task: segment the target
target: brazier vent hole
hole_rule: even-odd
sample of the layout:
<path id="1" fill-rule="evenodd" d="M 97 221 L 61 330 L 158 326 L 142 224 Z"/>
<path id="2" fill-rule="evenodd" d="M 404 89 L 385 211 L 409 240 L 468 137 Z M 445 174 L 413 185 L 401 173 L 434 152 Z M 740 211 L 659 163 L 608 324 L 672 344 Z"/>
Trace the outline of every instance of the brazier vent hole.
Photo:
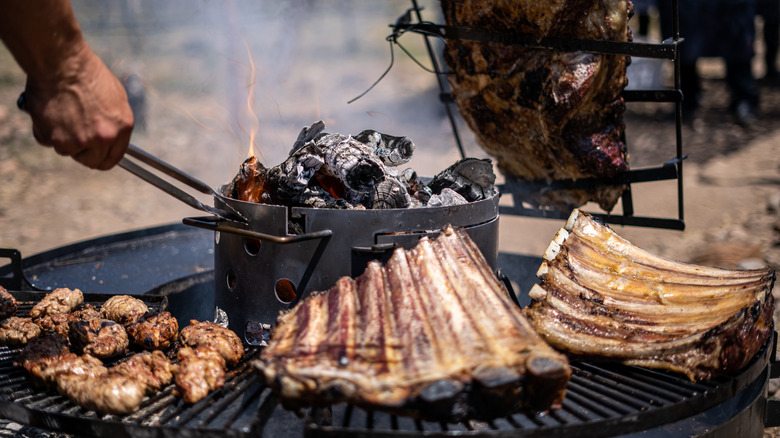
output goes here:
<path id="1" fill-rule="evenodd" d="M 288 304 L 294 300 L 297 295 L 294 284 L 290 280 L 286 279 L 281 279 L 276 282 L 274 290 L 276 295 L 279 300 L 286 304 Z"/>
<path id="2" fill-rule="evenodd" d="M 237 286 L 237 277 L 235 273 L 232 269 L 227 270 L 226 279 L 226 283 L 228 288 L 231 292 L 234 291 Z"/>
<path id="3" fill-rule="evenodd" d="M 263 243 L 259 240 L 253 239 L 244 239 L 244 247 L 247 253 L 252 256 L 256 256 L 259 252 Z"/>

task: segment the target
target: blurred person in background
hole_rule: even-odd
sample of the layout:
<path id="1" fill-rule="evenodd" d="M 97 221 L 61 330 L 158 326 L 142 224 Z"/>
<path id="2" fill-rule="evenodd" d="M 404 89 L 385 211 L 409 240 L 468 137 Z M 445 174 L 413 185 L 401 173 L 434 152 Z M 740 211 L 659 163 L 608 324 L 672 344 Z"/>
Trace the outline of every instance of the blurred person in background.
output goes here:
<path id="1" fill-rule="evenodd" d="M 0 5 L 0 38 L 28 77 L 21 107 L 30 114 L 33 125 L 33 135 L 40 145 L 53 147 L 58 154 L 71 157 L 76 161 L 92 169 L 108 170 L 118 163 L 128 147 L 134 124 L 134 117 L 123 85 L 111 72 L 85 41 L 69 0 L 7 0 Z"/>
<path id="2" fill-rule="evenodd" d="M 698 120 L 697 113 L 699 109 L 702 90 L 700 77 L 696 65 L 698 59 L 702 57 L 718 57 L 724 60 L 726 67 L 726 81 L 730 95 L 729 110 L 734 114 L 736 123 L 745 126 L 756 122 L 759 102 L 759 96 L 752 70 L 751 63 L 754 53 L 756 0 L 687 0 L 679 4 L 679 34 L 685 40 L 680 47 L 681 87 L 683 94 L 683 117 L 685 122 L 697 128 Z M 673 37 L 672 0 L 658 0 L 662 39 Z"/>
<path id="3" fill-rule="evenodd" d="M 766 69 L 764 79 L 775 84 L 780 83 L 780 74 L 777 67 L 777 56 L 780 49 L 780 0 L 757 0 L 757 15 L 762 17 L 763 23 L 764 60 Z"/>

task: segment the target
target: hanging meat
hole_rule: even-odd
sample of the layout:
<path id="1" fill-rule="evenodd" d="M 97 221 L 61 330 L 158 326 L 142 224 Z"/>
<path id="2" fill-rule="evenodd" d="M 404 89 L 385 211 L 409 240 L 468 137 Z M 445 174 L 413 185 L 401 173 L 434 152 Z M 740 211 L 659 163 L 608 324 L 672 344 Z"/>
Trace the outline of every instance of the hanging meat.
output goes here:
<path id="1" fill-rule="evenodd" d="M 254 364 L 268 383 L 279 395 L 284 405 L 290 408 L 344 402 L 431 419 L 447 421 L 472 417 L 491 418 L 525 408 L 544 410 L 560 405 L 571 372 L 567 360 L 540 339 L 494 274 L 473 242 L 464 230 L 447 227 L 433 241 L 425 236 L 413 250 L 397 249 L 385 266 L 372 261 L 361 276 L 355 279 L 343 277 L 329 291 L 313 293 L 290 311 L 281 315 L 268 345 Z"/>
<path id="2" fill-rule="evenodd" d="M 544 255 L 545 259 L 537 274 L 542 281 L 529 292 L 533 301 L 524 313 L 542 337 L 553 346 L 572 355 L 590 360 L 607 360 L 683 373 L 693 380 L 709 379 L 744 367 L 772 334 L 774 305 L 772 292 L 776 272 L 769 268 L 752 270 L 729 270 L 686 264 L 656 256 L 635 246 L 586 214 L 575 209 L 564 228 L 556 236 Z"/>
<path id="3" fill-rule="evenodd" d="M 488 42 L 448 39 L 443 56 L 452 73 L 448 76 L 455 103 L 482 148 L 497 158 L 498 167 L 509 178 L 519 182 L 512 192 L 523 190 L 520 201 L 539 207 L 549 207 L 567 211 L 593 200 L 607 211 L 611 210 L 624 190 L 622 185 L 598 185 L 594 188 L 548 191 L 549 183 L 557 180 L 608 179 L 628 170 L 628 157 L 624 140 L 624 103 L 621 93 L 627 83 L 626 67 L 629 60 L 626 56 L 579 52 L 567 52 Z M 542 38 L 584 39 L 626 41 L 630 39 L 628 20 L 631 3 L 626 0 L 556 0 L 540 2 L 536 0 L 441 0 L 446 25 Z"/>

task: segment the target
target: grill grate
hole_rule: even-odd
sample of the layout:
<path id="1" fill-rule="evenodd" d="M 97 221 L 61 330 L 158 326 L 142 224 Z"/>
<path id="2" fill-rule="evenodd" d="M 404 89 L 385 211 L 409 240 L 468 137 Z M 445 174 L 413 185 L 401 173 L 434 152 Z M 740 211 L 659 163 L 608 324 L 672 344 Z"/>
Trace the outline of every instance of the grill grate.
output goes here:
<path id="1" fill-rule="evenodd" d="M 102 436 L 186 437 L 224 437 L 275 436 L 343 437 L 468 436 L 522 436 L 526 437 L 569 436 L 610 436 L 648 429 L 694 415 L 733 397 L 767 372 L 771 339 L 748 366 L 739 373 L 704 382 L 692 382 L 680 376 L 642 368 L 608 364 L 572 363 L 573 373 L 562 408 L 545 414 L 521 413 L 488 421 L 468 421 L 454 424 L 430 422 L 342 404 L 326 409 L 314 408 L 307 412 L 305 420 L 282 408 L 269 388 L 259 380 L 251 365 L 262 349 L 248 346 L 245 358 L 228 373 L 225 386 L 194 405 L 186 405 L 174 394 L 175 386 L 170 385 L 143 402 L 138 412 L 125 416 L 101 415 L 83 409 L 57 393 L 31 387 L 24 369 L 12 365 L 21 348 L 0 347 L 0 416 L 30 426 L 81 435 Z M 160 297 L 143 296 L 152 310 L 164 308 L 166 302 Z M 20 301 L 19 315 L 29 312 L 31 304 Z M 106 299 L 93 297 L 90 303 L 97 306 Z"/>
<path id="2" fill-rule="evenodd" d="M 400 437 L 424 435 L 428 437 L 463 436 L 486 436 L 497 437 L 512 436 L 535 437 L 568 436 L 613 436 L 649 429 L 683 419 L 711 408 L 732 397 L 766 373 L 770 348 L 766 344 L 763 349 L 744 370 L 739 373 L 703 382 L 693 382 L 682 376 L 643 368 L 611 364 L 572 363 L 573 372 L 561 409 L 541 414 L 519 413 L 489 421 L 469 421 L 457 424 L 428 422 L 342 404 L 329 409 L 313 409 L 308 419 L 306 437 Z"/>

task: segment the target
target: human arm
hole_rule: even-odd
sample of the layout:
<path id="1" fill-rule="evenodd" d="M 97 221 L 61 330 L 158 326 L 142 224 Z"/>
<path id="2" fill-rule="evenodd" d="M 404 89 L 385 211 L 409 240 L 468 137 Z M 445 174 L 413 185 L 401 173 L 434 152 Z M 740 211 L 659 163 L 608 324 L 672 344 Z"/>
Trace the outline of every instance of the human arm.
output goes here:
<path id="1" fill-rule="evenodd" d="M 88 167 L 103 170 L 111 169 L 122 157 L 128 147 L 134 120 L 123 86 L 88 45 L 82 34 L 69 0 L 5 0 L 0 7 L 0 38 L 27 76 L 24 108 L 32 117 L 34 138 L 42 145 L 53 147 L 57 153 L 67 156 Z"/>

